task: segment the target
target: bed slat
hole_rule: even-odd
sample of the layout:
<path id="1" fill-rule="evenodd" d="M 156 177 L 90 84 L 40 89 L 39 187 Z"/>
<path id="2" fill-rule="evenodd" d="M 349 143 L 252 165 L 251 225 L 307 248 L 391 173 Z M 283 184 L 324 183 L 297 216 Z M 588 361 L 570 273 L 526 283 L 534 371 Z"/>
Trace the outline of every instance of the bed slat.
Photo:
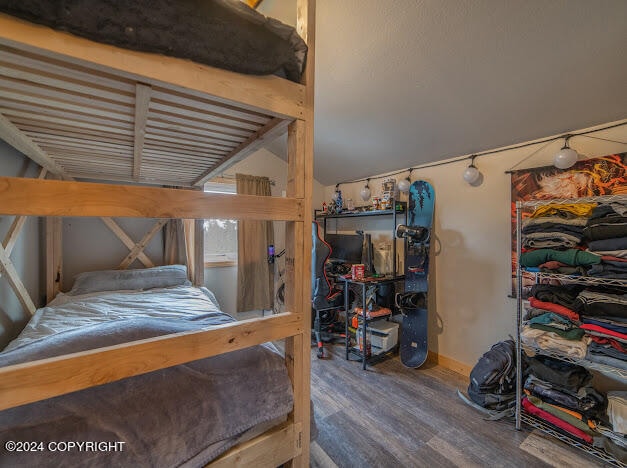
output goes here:
<path id="1" fill-rule="evenodd" d="M 133 179 L 139 181 L 142 161 L 142 155 L 145 139 L 148 116 L 149 105 L 151 97 L 151 87 L 137 82 L 136 88 L 135 111 L 134 134 L 133 161 Z"/>

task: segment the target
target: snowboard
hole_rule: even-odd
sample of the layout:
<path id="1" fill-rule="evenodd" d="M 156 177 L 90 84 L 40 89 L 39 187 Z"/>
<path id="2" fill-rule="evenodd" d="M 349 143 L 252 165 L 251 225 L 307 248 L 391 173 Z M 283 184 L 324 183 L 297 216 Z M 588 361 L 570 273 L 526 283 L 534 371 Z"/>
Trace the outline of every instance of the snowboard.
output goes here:
<path id="1" fill-rule="evenodd" d="M 413 368 L 420 367 L 426 360 L 428 352 L 428 313 L 427 304 L 429 269 L 429 252 L 434 210 L 435 194 L 433 187 L 427 182 L 419 180 L 412 183 L 409 190 L 408 215 L 408 225 L 398 225 L 396 235 L 401 238 L 405 238 L 405 292 L 396 295 L 396 304 L 402 312 L 402 324 L 400 340 L 400 358 L 403 365 Z"/>

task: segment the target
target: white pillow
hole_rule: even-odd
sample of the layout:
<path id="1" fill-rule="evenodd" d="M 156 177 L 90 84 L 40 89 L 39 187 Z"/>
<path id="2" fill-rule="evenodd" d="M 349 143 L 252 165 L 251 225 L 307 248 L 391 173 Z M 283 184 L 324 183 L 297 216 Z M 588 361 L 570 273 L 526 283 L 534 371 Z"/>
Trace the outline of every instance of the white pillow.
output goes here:
<path id="1" fill-rule="evenodd" d="M 95 271 L 82 273 L 76 276 L 74 284 L 68 295 L 77 295 L 103 291 L 126 290 L 141 290 L 155 288 L 163 288 L 184 285 L 190 287 L 191 283 L 187 278 L 187 268 L 183 265 L 169 265 L 150 268 L 130 270 L 113 270 Z"/>

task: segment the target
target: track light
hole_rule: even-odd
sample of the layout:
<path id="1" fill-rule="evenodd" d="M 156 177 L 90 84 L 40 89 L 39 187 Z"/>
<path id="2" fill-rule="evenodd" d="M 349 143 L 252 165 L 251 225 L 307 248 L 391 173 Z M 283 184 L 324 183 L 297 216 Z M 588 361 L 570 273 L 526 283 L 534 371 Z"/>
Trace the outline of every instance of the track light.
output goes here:
<path id="1" fill-rule="evenodd" d="M 474 164 L 474 161 L 476 157 L 474 154 L 471 158 L 471 163 L 466 169 L 463 174 L 464 180 L 469 184 L 474 186 L 479 184 L 481 182 L 482 176 L 481 172 L 477 168 Z"/>
<path id="2" fill-rule="evenodd" d="M 554 166 L 560 169 L 567 169 L 573 166 L 577 162 L 578 158 L 578 153 L 574 150 L 569 147 L 569 140 L 573 135 L 565 135 L 565 141 L 564 146 L 554 157 Z"/>
<path id="3" fill-rule="evenodd" d="M 399 191 L 404 193 L 408 192 L 411 184 L 411 174 L 412 170 L 410 167 L 408 176 L 404 179 L 402 179 L 398 182 L 397 186 L 399 190 Z"/>
<path id="4" fill-rule="evenodd" d="M 370 179 L 367 179 L 366 184 L 361 190 L 360 193 L 362 200 L 367 201 L 369 200 L 371 196 L 371 192 L 368 184 Z"/>

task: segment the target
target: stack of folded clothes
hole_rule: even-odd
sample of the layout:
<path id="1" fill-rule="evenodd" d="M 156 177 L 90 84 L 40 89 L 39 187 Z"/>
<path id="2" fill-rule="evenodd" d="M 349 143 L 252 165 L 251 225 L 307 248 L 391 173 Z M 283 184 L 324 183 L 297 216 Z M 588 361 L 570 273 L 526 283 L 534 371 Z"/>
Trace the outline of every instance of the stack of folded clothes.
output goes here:
<path id="1" fill-rule="evenodd" d="M 586 356 L 588 360 L 625 370 L 627 370 L 627 294 L 620 290 L 615 290 L 611 292 L 588 290 L 583 290 L 578 295 L 573 305 L 574 310 L 579 313 L 582 323 L 580 327 L 591 341 Z"/>
<path id="2" fill-rule="evenodd" d="M 538 207 L 531 216 L 522 223 L 522 249 L 554 248 L 558 249 L 573 248 L 582 242 L 584 229 L 596 205 L 592 204 L 551 204 Z"/>
<path id="3" fill-rule="evenodd" d="M 528 271 L 556 273 L 570 275 L 581 275 L 620 279 L 627 279 L 627 202 L 616 201 L 611 203 L 601 204 L 551 204 L 539 207 L 524 221 L 521 229 L 522 249 L 520 264 Z"/>
<path id="4" fill-rule="evenodd" d="M 574 358 L 581 359 L 585 358 L 590 338 L 586 336 L 585 330 L 581 329 L 579 313 L 573 309 L 582 287 L 575 285 L 550 285 L 536 284 L 531 289 L 529 303 L 521 332 L 521 339 L 524 344 L 550 352 L 555 352 Z"/>
<path id="5" fill-rule="evenodd" d="M 627 279 L 627 203 L 618 201 L 607 204 L 602 204 L 594 208 L 583 231 L 588 246 L 588 250 L 601 256 L 601 262 L 591 267 L 587 273 L 591 276 Z"/>
<path id="6" fill-rule="evenodd" d="M 589 385 L 592 375 L 583 367 L 544 356 L 537 356 L 528 359 L 528 376 L 524 383 L 525 396 L 522 401 L 523 408 L 528 412 L 558 428 L 569 435 L 589 444 L 593 444 L 593 438 L 600 435 L 595 431 L 596 421 L 604 415 L 606 403 L 605 396 Z"/>
<path id="7" fill-rule="evenodd" d="M 528 375 L 524 383 L 524 394 L 522 404 L 525 411 L 553 426 L 556 430 L 580 441 L 605 450 L 622 463 L 627 462 L 627 442 L 625 438 L 627 427 L 627 391 L 609 391 L 606 396 L 589 384 L 593 376 L 583 367 L 544 356 L 536 356 L 527 360 Z"/>
<path id="8" fill-rule="evenodd" d="M 586 286 L 571 284 L 536 284 L 531 288 L 520 334 L 522 343 L 537 350 L 566 358 L 586 360 L 627 371 L 627 288 L 616 281 L 608 282 L 589 279 Z M 612 279 L 627 279 L 627 202 L 605 204 L 549 205 L 540 207 L 523 223 L 520 264 L 525 270 Z M 556 430 L 585 443 L 604 449 L 622 463 L 627 463 L 627 391 L 608 391 L 607 398 L 589 384 L 592 376 L 584 367 L 544 356 L 529 359 L 529 373 L 524 380 L 525 395 L 521 402 L 525 411 L 553 425 Z M 605 286 L 591 286 L 600 283 Z"/>

